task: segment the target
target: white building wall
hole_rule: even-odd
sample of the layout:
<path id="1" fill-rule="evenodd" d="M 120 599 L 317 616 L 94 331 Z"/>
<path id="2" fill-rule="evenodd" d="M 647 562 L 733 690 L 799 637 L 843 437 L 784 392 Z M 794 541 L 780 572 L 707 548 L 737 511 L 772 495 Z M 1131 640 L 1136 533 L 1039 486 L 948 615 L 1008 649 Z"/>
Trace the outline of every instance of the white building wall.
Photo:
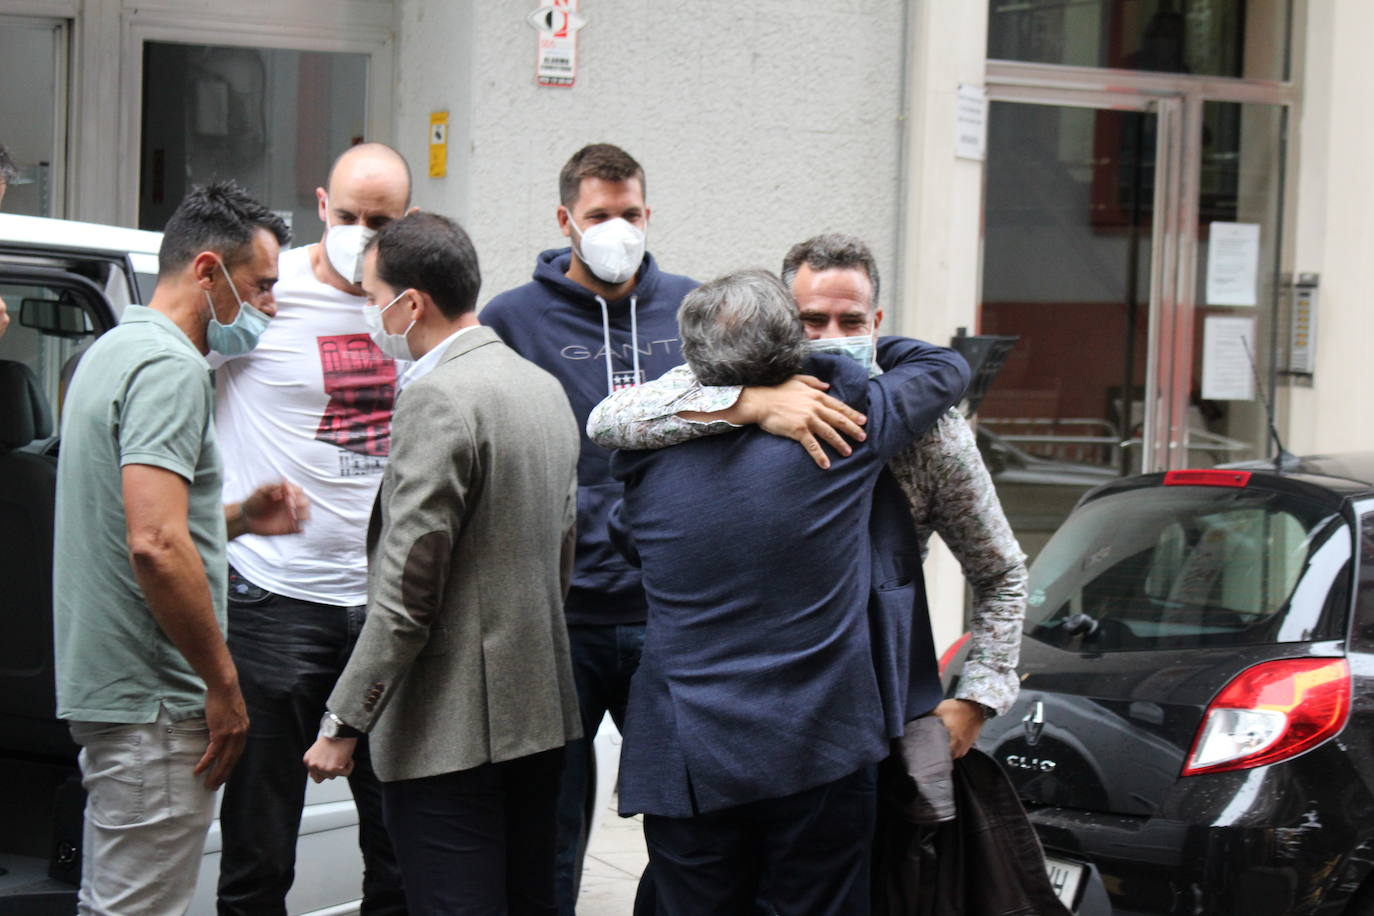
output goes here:
<path id="1" fill-rule="evenodd" d="M 1374 5 L 1365 0 L 1308 0 L 1306 18 L 1303 115 L 1297 129 L 1300 145 L 1296 171 L 1297 191 L 1296 218 L 1292 221 L 1295 271 L 1321 273 L 1315 377 L 1312 388 L 1291 388 L 1288 399 L 1288 448 L 1296 454 L 1374 449 L 1374 414 L 1367 394 L 1371 388 L 1369 345 L 1374 336 L 1374 188 L 1371 152 L 1374 148 L 1374 121 L 1368 117 L 1369 49 L 1374 39 Z"/>
<path id="2" fill-rule="evenodd" d="M 873 246 L 883 272 L 892 278 L 900 201 L 899 166 L 904 4 L 899 0 L 838 0 L 799 12 L 796 4 L 775 0 L 667 4 L 628 0 L 582 0 L 577 83 L 573 89 L 540 88 L 533 79 L 537 35 L 524 20 L 536 4 L 400 0 L 396 137 L 406 155 L 423 168 L 429 111 L 448 109 L 451 117 L 449 178 L 417 180 L 417 203 L 460 218 L 475 238 L 484 271 L 482 300 L 528 280 L 538 251 L 565 244 L 555 222 L 558 171 L 573 151 L 590 142 L 613 142 L 631 152 L 646 168 L 651 221 L 648 246 L 665 270 L 706 279 L 735 268 L 763 265 L 777 271 L 789 245 L 812 234 L 833 229 L 861 235 Z"/>
<path id="3" fill-rule="evenodd" d="M 944 344 L 962 326 L 977 334 L 981 251 L 983 163 L 955 157 L 955 104 L 959 85 L 983 86 L 987 43 L 987 4 L 983 2 L 950 3 L 943 0 L 913 0 L 910 28 L 911 50 L 907 93 L 910 118 L 904 188 L 907 203 L 901 254 L 901 285 L 906 303 L 891 331 Z M 952 643 L 964 628 L 965 582 L 958 564 L 939 538 L 934 536 L 924 571 L 933 632 L 937 652 Z"/>

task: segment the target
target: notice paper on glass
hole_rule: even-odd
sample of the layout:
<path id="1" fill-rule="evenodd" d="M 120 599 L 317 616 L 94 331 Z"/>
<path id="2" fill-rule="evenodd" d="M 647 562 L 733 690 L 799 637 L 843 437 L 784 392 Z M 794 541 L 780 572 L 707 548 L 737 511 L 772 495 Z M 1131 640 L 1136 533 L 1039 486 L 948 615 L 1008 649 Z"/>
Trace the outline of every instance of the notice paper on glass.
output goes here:
<path id="1" fill-rule="evenodd" d="M 1208 400 L 1252 400 L 1255 396 L 1252 356 L 1255 352 L 1255 320 L 1248 317 L 1210 316 L 1205 318 L 1204 331 L 1201 398 Z"/>
<path id="2" fill-rule="evenodd" d="M 1255 306 L 1257 302 L 1257 283 L 1260 247 L 1260 224 L 1244 223 L 1212 222 L 1210 228 L 1206 284 L 1206 304 L 1217 306 Z"/>

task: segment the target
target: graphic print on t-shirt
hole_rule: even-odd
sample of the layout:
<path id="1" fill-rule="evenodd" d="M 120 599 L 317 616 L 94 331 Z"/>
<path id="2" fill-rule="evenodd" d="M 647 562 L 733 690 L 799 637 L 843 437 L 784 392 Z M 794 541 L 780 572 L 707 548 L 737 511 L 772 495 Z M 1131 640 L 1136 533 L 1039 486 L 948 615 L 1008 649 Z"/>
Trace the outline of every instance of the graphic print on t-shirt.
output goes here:
<path id="1" fill-rule="evenodd" d="M 317 440 L 332 444 L 344 450 L 340 455 L 340 477 L 367 476 L 382 471 L 389 451 L 391 419 L 396 390 L 397 374 L 395 362 L 383 355 L 366 333 L 317 337 L 325 393 L 330 397 L 315 436 Z"/>

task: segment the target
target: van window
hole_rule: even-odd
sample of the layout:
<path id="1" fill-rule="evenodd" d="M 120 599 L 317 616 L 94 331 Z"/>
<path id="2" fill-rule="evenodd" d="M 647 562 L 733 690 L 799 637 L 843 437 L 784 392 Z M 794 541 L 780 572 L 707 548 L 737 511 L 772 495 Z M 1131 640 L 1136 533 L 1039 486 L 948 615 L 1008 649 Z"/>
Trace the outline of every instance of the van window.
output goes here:
<path id="1" fill-rule="evenodd" d="M 13 283 L 0 276 L 0 298 L 4 299 L 10 318 L 8 330 L 0 340 L 0 359 L 22 362 L 34 371 L 51 410 L 55 426 L 60 423 L 62 403 L 67 385 L 81 354 L 97 337 L 98 329 L 90 314 L 89 301 L 64 287 Z M 26 299 L 29 303 L 30 314 L 35 316 L 42 302 L 59 303 L 69 310 L 80 309 L 80 315 L 59 333 L 51 333 L 26 325 L 24 319 Z"/>
<path id="2" fill-rule="evenodd" d="M 1060 647 L 1095 652 L 1238 645 L 1340 638 L 1345 620 L 1351 540 L 1347 526 L 1332 512 L 1292 496 L 1255 488 L 1151 487 L 1104 497 L 1081 506 L 1055 535 L 1032 567 L 1026 631 L 1035 639 Z"/>

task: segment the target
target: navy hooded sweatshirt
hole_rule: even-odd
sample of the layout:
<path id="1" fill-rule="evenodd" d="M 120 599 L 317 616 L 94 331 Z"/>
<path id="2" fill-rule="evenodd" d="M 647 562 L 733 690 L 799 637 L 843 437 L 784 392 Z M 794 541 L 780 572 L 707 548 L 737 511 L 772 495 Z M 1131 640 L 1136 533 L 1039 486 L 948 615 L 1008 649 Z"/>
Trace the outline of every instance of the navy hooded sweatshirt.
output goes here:
<path id="1" fill-rule="evenodd" d="M 577 541 L 574 576 L 564 611 L 568 624 L 619 624 L 644 622 L 647 607 L 639 571 L 628 564 L 608 539 L 608 511 L 622 496 L 622 484 L 613 479 L 609 468 L 612 451 L 596 446 L 584 430 L 591 410 L 615 389 L 654 379 L 683 362 L 675 314 L 684 295 L 699 284 L 690 278 L 661 272 L 651 254 L 646 253 L 633 291 L 621 301 L 607 301 L 605 311 L 593 292 L 566 277 L 572 256 L 570 247 L 545 251 L 538 258 L 532 282 L 496 296 L 480 311 L 479 322 L 494 329 L 509 347 L 556 376 L 563 385 L 579 425 L 581 448 L 578 471 Z"/>

